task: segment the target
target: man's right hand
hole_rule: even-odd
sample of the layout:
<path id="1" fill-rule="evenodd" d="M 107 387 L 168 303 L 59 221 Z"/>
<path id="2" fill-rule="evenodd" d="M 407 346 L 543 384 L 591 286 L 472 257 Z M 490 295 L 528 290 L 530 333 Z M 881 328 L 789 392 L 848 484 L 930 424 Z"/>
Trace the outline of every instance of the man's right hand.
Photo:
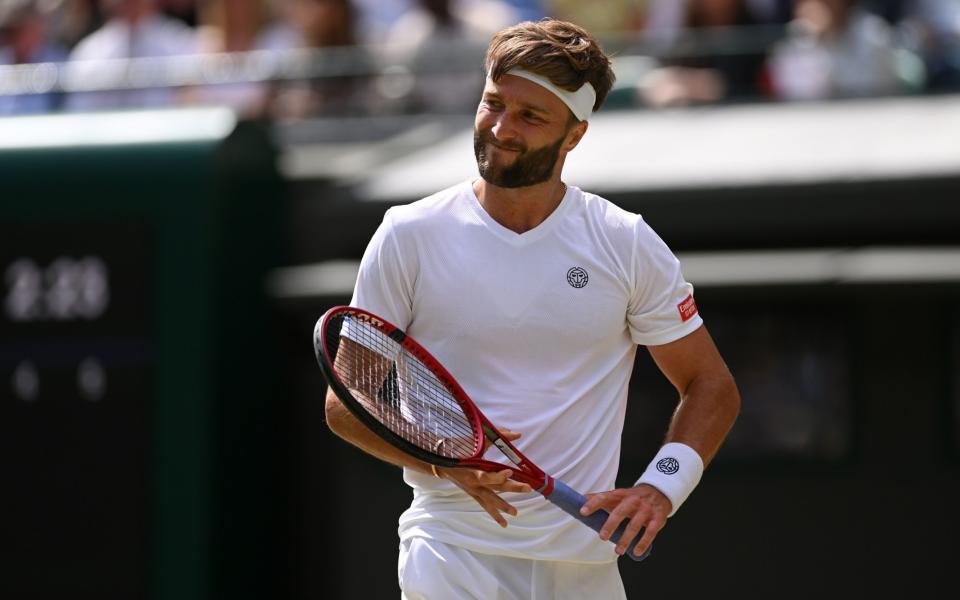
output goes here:
<path id="1" fill-rule="evenodd" d="M 449 468 L 437 467 L 437 471 L 441 478 L 448 479 L 454 483 L 477 501 L 484 510 L 502 527 L 507 527 L 508 523 L 503 515 L 505 513 L 516 517 L 517 509 L 500 497 L 499 492 L 508 492 L 529 493 L 534 490 L 527 484 L 518 482 L 509 478 L 512 472 L 509 468 L 496 472 L 491 472 L 463 467 L 455 467 Z M 507 430 L 499 430 L 505 439 L 512 442 L 521 437 L 520 433 Z M 487 440 L 485 450 L 491 445 Z"/>

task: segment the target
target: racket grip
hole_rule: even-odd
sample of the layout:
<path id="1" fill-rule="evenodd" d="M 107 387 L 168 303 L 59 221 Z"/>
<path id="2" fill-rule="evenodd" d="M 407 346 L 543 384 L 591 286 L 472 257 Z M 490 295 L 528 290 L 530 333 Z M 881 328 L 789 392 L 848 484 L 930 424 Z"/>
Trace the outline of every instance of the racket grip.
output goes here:
<path id="1" fill-rule="evenodd" d="M 587 516 L 580 515 L 580 508 L 587 502 L 587 498 L 558 479 L 554 479 L 554 486 L 552 492 L 545 498 L 575 518 L 599 533 L 609 516 L 607 511 L 599 509 Z M 648 548 L 642 556 L 636 556 L 633 551 L 644 530 L 641 529 L 625 554 L 635 561 L 641 561 L 649 556 L 652 546 Z M 616 543 L 624 533 L 627 522 L 623 522 L 610 537 L 611 543 Z"/>

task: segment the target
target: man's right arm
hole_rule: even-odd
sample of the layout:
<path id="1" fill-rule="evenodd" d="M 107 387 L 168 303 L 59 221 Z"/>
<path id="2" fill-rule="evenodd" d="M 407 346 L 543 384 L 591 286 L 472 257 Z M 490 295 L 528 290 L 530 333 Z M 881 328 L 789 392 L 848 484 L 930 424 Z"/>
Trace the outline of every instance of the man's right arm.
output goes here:
<path id="1" fill-rule="evenodd" d="M 386 462 L 402 467 L 410 468 L 433 477 L 430 464 L 417 459 L 382 439 L 355 417 L 344 405 L 332 390 L 328 390 L 325 403 L 325 415 L 328 426 L 333 433 L 367 453 Z M 494 473 L 468 468 L 448 468 L 438 467 L 437 470 L 441 477 L 450 480 L 475 499 L 503 528 L 508 525 L 502 513 L 517 515 L 516 509 L 500 497 L 498 492 L 513 492 L 528 493 L 532 491 L 529 486 L 509 479 L 510 469 Z M 520 433 L 501 431 L 506 439 L 512 441 L 520 437 Z"/>
<path id="2" fill-rule="evenodd" d="M 377 435 L 367 427 L 348 410 L 332 390 L 328 390 L 325 405 L 325 415 L 328 426 L 333 433 L 367 453 L 384 461 L 402 467 L 410 468 L 432 476 L 432 471 L 429 464 L 415 458 L 390 444 Z"/>

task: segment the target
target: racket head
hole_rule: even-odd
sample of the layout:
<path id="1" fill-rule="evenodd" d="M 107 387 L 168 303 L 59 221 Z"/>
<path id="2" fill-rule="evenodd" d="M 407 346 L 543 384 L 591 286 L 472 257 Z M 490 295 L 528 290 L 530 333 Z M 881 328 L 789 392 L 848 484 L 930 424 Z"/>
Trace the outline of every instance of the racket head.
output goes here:
<path id="1" fill-rule="evenodd" d="M 316 358 L 328 384 L 340 400 L 360 421 L 383 439 L 420 460 L 440 466 L 462 466 L 464 462 L 478 463 L 484 451 L 483 420 L 475 406 L 453 377 L 428 351 L 393 324 L 365 310 L 347 306 L 337 306 L 327 311 L 316 323 L 313 339 Z"/>

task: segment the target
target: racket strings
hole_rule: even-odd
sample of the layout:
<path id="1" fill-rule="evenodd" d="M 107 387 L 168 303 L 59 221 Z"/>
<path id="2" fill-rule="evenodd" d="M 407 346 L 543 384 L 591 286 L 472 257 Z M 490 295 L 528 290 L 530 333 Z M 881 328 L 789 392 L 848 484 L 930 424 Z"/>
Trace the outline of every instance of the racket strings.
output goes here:
<path id="1" fill-rule="evenodd" d="M 335 369 L 361 407 L 395 434 L 422 449 L 450 458 L 466 458 L 475 455 L 476 444 L 473 426 L 450 390 L 427 365 L 378 329 L 362 321 L 346 317 L 341 327 L 328 328 L 339 339 L 327 341 L 336 349 Z"/>

